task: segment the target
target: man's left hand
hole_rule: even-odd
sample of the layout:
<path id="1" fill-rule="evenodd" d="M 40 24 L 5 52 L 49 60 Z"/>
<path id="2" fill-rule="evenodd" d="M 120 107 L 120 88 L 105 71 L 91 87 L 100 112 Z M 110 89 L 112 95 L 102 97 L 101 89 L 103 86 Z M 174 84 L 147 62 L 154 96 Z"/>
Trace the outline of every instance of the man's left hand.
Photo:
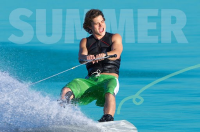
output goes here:
<path id="1" fill-rule="evenodd" d="M 105 53 L 101 53 L 96 55 L 96 59 L 105 57 L 107 55 Z M 99 60 L 100 61 L 104 60 L 105 59 L 100 59 L 95 61 L 97 64 Z"/>

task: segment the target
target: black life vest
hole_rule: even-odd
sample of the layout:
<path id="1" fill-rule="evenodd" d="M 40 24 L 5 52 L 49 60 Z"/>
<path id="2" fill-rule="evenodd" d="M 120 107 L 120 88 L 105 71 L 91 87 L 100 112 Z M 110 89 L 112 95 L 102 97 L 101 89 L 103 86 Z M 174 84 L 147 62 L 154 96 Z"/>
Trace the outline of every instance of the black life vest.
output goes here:
<path id="1" fill-rule="evenodd" d="M 108 33 L 106 31 L 106 33 L 103 38 L 99 40 L 97 39 L 92 35 L 88 37 L 87 38 L 87 42 L 86 46 L 88 51 L 88 55 L 96 55 L 102 53 L 111 51 L 112 44 L 112 35 L 114 34 Z M 89 77 L 94 71 L 95 73 L 98 69 L 102 72 L 100 73 L 115 73 L 119 75 L 119 71 L 121 58 L 120 59 L 114 60 L 105 59 L 102 61 L 97 62 L 99 63 L 93 63 L 95 64 L 89 63 L 86 66 L 88 72 Z"/>

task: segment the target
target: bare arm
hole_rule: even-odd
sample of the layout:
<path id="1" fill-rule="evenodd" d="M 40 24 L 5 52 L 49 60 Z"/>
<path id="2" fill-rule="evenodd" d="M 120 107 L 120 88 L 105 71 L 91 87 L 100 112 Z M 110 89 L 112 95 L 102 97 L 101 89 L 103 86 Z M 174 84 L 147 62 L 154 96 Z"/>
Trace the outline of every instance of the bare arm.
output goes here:
<path id="1" fill-rule="evenodd" d="M 114 34 L 112 37 L 112 41 L 113 43 L 111 49 L 111 51 L 107 52 L 107 55 L 112 55 L 117 54 L 117 57 L 115 58 L 109 58 L 109 60 L 115 60 L 120 58 L 121 54 L 123 49 L 122 40 L 121 36 L 118 34 Z M 101 53 L 97 55 L 96 54 L 96 58 L 98 58 L 105 57 L 105 53 Z M 102 60 L 98 60 L 101 61 L 105 59 L 100 59 Z M 99 62 L 97 61 L 96 61 L 97 63 Z"/>
<path id="2" fill-rule="evenodd" d="M 112 43 L 111 51 L 107 52 L 108 56 L 109 55 L 117 54 L 117 57 L 115 58 L 109 58 L 110 60 L 114 60 L 119 59 L 123 50 L 122 39 L 122 37 L 118 34 L 114 34 L 112 37 L 113 45 Z"/>
<path id="3" fill-rule="evenodd" d="M 81 59 L 86 59 L 86 57 L 88 54 L 88 52 L 86 46 L 87 39 L 85 38 L 84 38 L 80 41 L 79 50 L 79 59 L 78 57 L 79 61 Z"/>
<path id="4" fill-rule="evenodd" d="M 78 60 L 82 59 L 83 60 L 88 60 L 95 59 L 94 55 L 88 55 L 88 51 L 86 46 L 87 40 L 88 39 L 84 38 L 80 41 L 79 52 L 79 56 Z"/>

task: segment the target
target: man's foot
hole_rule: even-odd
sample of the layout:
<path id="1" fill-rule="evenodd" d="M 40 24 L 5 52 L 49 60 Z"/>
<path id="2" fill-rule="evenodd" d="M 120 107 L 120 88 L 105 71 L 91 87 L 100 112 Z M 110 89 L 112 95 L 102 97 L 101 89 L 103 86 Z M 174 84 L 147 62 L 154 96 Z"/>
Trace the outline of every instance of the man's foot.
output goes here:
<path id="1" fill-rule="evenodd" d="M 101 119 L 97 121 L 101 122 L 114 121 L 114 117 L 113 119 L 112 115 L 108 114 L 104 114 L 106 115 L 103 115 Z"/>

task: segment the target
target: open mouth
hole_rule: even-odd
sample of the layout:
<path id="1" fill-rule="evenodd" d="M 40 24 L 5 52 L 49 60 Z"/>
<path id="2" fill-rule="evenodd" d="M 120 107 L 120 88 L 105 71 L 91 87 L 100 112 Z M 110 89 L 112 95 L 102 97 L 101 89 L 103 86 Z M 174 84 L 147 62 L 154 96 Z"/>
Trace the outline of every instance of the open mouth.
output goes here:
<path id="1" fill-rule="evenodd" d="M 99 32 L 102 33 L 104 30 L 104 28 L 99 28 Z"/>

